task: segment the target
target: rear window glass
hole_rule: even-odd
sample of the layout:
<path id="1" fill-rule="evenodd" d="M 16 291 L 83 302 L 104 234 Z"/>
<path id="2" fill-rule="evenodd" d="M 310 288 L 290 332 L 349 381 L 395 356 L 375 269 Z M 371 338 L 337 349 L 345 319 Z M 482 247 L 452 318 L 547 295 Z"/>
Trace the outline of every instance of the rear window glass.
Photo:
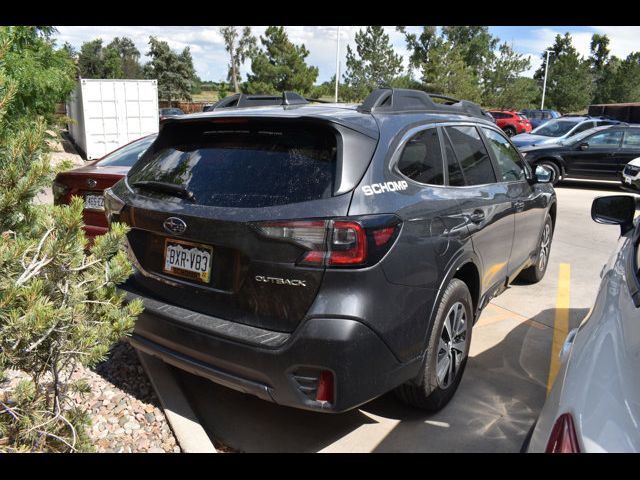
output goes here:
<path id="1" fill-rule="evenodd" d="M 306 126 L 246 124 L 210 125 L 177 126 L 145 159 L 145 164 L 130 175 L 129 184 L 139 181 L 155 181 L 180 185 L 193 193 L 196 203 L 202 205 L 228 207 L 266 207 L 327 198 L 332 195 L 336 167 L 337 145 L 335 132 L 328 128 L 316 125 Z"/>
<path id="2" fill-rule="evenodd" d="M 438 134 L 436 128 L 430 128 L 419 133 L 410 139 L 405 146 L 398 163 L 398 168 L 402 174 L 415 181 L 423 184 L 440 185 L 444 185 L 443 166 L 442 156 Z"/>
<path id="3" fill-rule="evenodd" d="M 155 134 L 135 141 L 107 155 L 97 163 L 99 167 L 118 166 L 130 167 L 134 165 L 151 144 L 153 143 L 157 136 Z"/>

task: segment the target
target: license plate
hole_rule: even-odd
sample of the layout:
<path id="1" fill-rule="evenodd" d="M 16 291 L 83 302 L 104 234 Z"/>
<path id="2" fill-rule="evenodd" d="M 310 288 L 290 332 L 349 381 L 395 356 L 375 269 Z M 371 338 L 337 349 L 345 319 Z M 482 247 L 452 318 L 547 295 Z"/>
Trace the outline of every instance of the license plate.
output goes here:
<path id="1" fill-rule="evenodd" d="M 211 247 L 201 244 L 167 238 L 165 242 L 163 271 L 169 274 L 198 281 L 204 283 L 209 283 L 210 278 L 213 249 Z"/>
<path id="2" fill-rule="evenodd" d="M 104 211 L 104 199 L 103 195 L 99 194 L 86 194 L 84 198 L 85 202 L 85 210 L 91 210 Z"/>

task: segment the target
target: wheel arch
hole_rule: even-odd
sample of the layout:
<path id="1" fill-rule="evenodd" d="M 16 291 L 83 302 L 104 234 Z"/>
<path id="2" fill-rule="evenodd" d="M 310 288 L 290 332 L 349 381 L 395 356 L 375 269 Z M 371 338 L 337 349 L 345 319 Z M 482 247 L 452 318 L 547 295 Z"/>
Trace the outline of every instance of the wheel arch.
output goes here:
<path id="1" fill-rule="evenodd" d="M 552 162 L 557 165 L 559 169 L 562 176 L 566 175 L 566 170 L 564 161 L 561 156 L 551 155 L 547 155 L 535 159 L 533 162 L 534 166 L 539 163 L 547 161 L 548 162 Z"/>

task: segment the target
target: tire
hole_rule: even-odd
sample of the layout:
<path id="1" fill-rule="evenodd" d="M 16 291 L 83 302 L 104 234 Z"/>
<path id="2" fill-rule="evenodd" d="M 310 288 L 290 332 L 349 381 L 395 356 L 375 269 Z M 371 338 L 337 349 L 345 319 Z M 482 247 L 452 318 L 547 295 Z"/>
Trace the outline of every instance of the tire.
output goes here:
<path id="1" fill-rule="evenodd" d="M 467 363 L 473 323 L 473 311 L 471 295 L 465 283 L 458 279 L 453 279 L 447 287 L 440 301 L 435 321 L 430 333 L 426 349 L 424 362 L 421 372 L 417 378 L 398 387 L 395 391 L 397 396 L 405 403 L 431 412 L 435 412 L 441 409 L 450 401 L 458 387 L 462 377 Z M 452 330 L 458 333 L 449 334 Z"/>
<path id="2" fill-rule="evenodd" d="M 512 136 L 516 135 L 516 130 L 512 127 L 505 127 L 504 130 L 508 137 L 512 137 Z"/>
<path id="3" fill-rule="evenodd" d="M 529 283 L 537 283 L 542 280 L 546 272 L 551 245 L 553 237 L 553 223 L 549 214 L 547 214 L 538 245 L 538 251 L 535 264 L 522 271 L 518 277 L 519 278 Z"/>
<path id="4" fill-rule="evenodd" d="M 561 172 L 560 168 L 554 161 L 548 160 L 544 160 L 535 164 L 545 167 L 552 172 L 552 175 L 550 183 L 552 183 L 552 185 L 556 185 L 561 179 Z"/>

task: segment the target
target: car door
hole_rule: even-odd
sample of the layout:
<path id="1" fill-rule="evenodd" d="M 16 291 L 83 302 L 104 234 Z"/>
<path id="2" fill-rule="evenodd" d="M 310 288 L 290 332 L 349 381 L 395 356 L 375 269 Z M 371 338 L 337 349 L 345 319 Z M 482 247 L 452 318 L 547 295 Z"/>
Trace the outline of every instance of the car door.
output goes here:
<path id="1" fill-rule="evenodd" d="M 504 284 L 507 276 L 508 262 L 512 246 L 514 231 L 514 207 L 506 185 L 498 182 L 493 164 L 478 130 L 474 125 L 453 125 L 443 127 L 445 152 L 447 158 L 449 183 L 458 202 L 476 253 L 481 261 L 481 296 L 485 294 L 490 295 Z"/>
<path id="2" fill-rule="evenodd" d="M 514 207 L 514 235 L 513 244 L 508 262 L 508 274 L 510 278 L 516 275 L 536 250 L 544 220 L 546 201 L 545 197 L 529 183 L 528 178 L 531 174 L 527 169 L 517 150 L 510 143 L 505 136 L 491 128 L 483 127 L 481 129 L 489 150 L 493 157 L 498 175 L 498 182 L 505 186 Z"/>
<path id="3" fill-rule="evenodd" d="M 640 128 L 626 128 L 624 131 L 624 135 L 622 144 L 622 148 L 618 152 L 617 160 L 619 174 L 623 170 L 625 165 L 630 161 L 636 158 L 640 157 Z"/>
<path id="4" fill-rule="evenodd" d="M 623 133 L 621 129 L 610 128 L 597 132 L 585 138 L 573 146 L 565 155 L 565 162 L 567 174 L 581 177 L 601 179 L 616 179 L 619 171 L 618 162 L 618 153 L 621 147 Z"/>

